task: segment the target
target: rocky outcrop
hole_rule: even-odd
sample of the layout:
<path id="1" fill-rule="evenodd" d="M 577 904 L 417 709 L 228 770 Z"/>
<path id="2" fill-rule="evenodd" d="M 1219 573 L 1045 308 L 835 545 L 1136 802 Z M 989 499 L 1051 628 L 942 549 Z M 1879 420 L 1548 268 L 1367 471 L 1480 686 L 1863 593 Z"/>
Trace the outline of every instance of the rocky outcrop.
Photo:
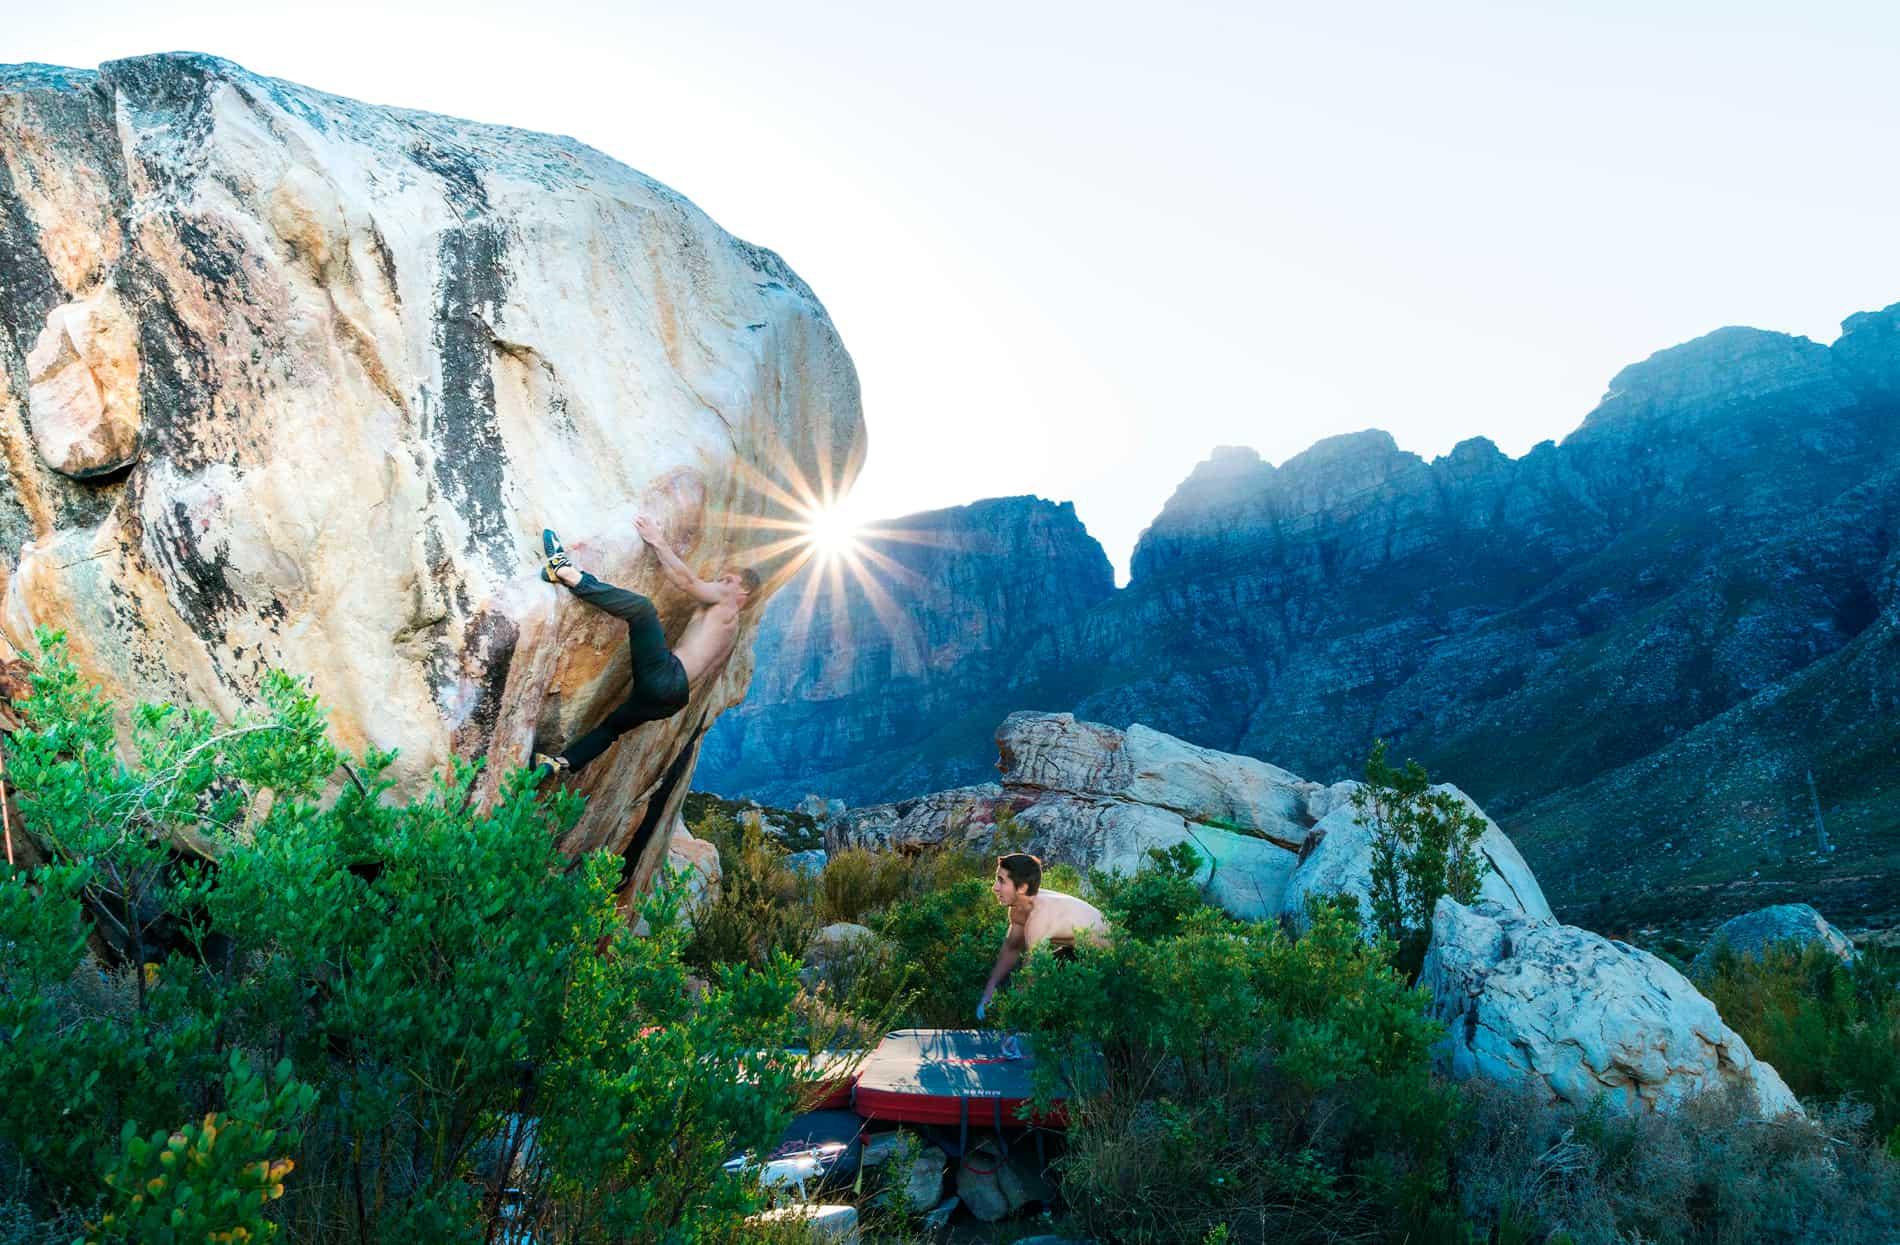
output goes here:
<path id="1" fill-rule="evenodd" d="M 863 805 L 978 781 L 991 771 L 990 738 L 995 722 L 1020 703 L 1012 696 L 1023 657 L 1057 629 L 1074 625 L 1113 592 L 1113 571 L 1100 546 L 1084 529 L 1071 504 L 1014 496 L 877 523 L 859 534 L 868 552 L 839 566 L 814 560 L 774 601 L 760 625 L 757 678 L 744 704 L 722 718 L 706 740 L 696 782 L 704 789 L 788 807 L 809 791 Z"/>
<path id="2" fill-rule="evenodd" d="M 717 902 L 723 874 L 717 845 L 692 836 L 682 819 L 676 818 L 667 841 L 667 865 L 683 874 L 688 915 L 701 906 Z"/>
<path id="3" fill-rule="evenodd" d="M 1209 900 L 1241 919 L 1303 918 L 1308 896 L 1359 894 L 1362 912 L 1370 912 L 1370 834 L 1356 824 L 1351 783 L 1323 786 L 1256 759 L 1214 752 L 1137 725 L 1124 732 L 1065 714 L 1010 714 L 995 734 L 1003 783 L 959 788 L 897 803 L 848 811 L 827 826 L 828 847 L 910 851 L 945 847 L 991 852 L 1004 822 L 1045 862 L 1129 874 L 1149 863 L 1151 852 L 1188 844 L 1203 862 L 1199 877 Z M 1488 821 L 1481 847 L 1491 867 L 1482 893 L 1537 916 L 1551 915 L 1537 881 L 1503 832 Z"/>
<path id="4" fill-rule="evenodd" d="M 1514 460 L 1478 437 L 1429 462 L 1373 430 L 1327 439 L 1275 467 L 1245 448 L 1220 448 L 1182 483 L 1136 546 L 1130 585 L 1025 647 L 1007 676 L 1014 707 L 1062 710 L 1118 728 L 1137 722 L 1203 747 L 1261 757 L 1325 783 L 1355 775 L 1375 737 L 1467 787 L 1509 830 L 1566 911 L 1618 928 L 1689 918 L 1709 924 L 1790 890 L 1871 920 L 1900 917 L 1900 788 L 1889 779 L 1900 760 L 1900 305 L 1850 317 L 1833 345 L 1752 329 L 1724 328 L 1623 369 L 1575 433 Z M 918 774 L 973 774 L 988 752 L 970 733 L 865 756 L 862 773 L 891 774 L 903 794 L 938 787 Z M 1825 859 L 1812 855 L 1811 768 L 1837 850 Z M 932 702 L 931 721 L 1002 716 L 976 697 Z M 795 784 L 801 762 L 789 752 L 754 774 Z M 858 721 L 865 704 L 847 695 L 813 712 Z M 912 729 L 894 704 L 879 712 L 879 732 Z"/>
<path id="5" fill-rule="evenodd" d="M 1098 796 L 1172 812 L 1189 821 L 1258 837 L 1297 852 L 1313 822 L 1307 807 L 1320 788 L 1286 771 L 1256 759 L 1200 748 L 1136 723 L 1123 731 L 1076 719 L 1074 715 L 1020 712 L 1006 718 L 996 735 L 1004 786 L 1019 790 L 1038 790 Z"/>
<path id="6" fill-rule="evenodd" d="M 178 54 L 113 62 L 96 71 L 0 67 L 0 547 L 6 640 L 23 649 L 38 626 L 63 628 L 86 675 L 117 700 L 186 700 L 228 716 L 249 703 L 270 666 L 310 677 L 343 746 L 396 750 L 399 791 L 416 791 L 449 757 L 486 760 L 483 795 L 538 742 L 580 733 L 626 693 L 625 627 L 536 579 L 541 526 L 560 528 L 581 565 L 654 597 L 672 633 L 693 605 L 665 582 L 630 526 L 636 512 L 654 514 L 686 558 L 708 569 L 749 561 L 769 541 L 773 504 L 753 482 L 799 472 L 835 494 L 860 462 L 862 426 L 853 366 L 818 300 L 777 256 L 727 235 L 682 196 L 574 140 L 359 103 L 253 74 L 217 58 Z M 679 717 L 639 729 L 584 775 L 589 807 L 564 847 L 622 852 L 630 885 L 657 867 L 704 728 L 745 692 L 750 639 Z"/>
<path id="7" fill-rule="evenodd" d="M 1738 1088 L 1765 1119 L 1801 1109 L 1775 1069 L 1755 1058 L 1742 1038 L 1722 1022 L 1714 1007 L 1684 977 L 1655 956 L 1595 933 L 1482 903 L 1470 908 L 1441 898 L 1419 984 L 1433 995 L 1433 1012 L 1448 1028 L 1437 1054 L 1449 1073 L 1459 1079 L 1475 1076 L 1535 1088 L 1554 1100 L 1585 1108 L 1600 1094 L 1615 1109 L 1631 1113 L 1668 1108 L 1701 1093 Z"/>
<path id="8" fill-rule="evenodd" d="M 1809 904 L 1781 904 L 1761 909 L 1732 918 L 1718 927 L 1689 967 L 1689 975 L 1699 980 L 1712 968 L 1720 950 L 1725 948 L 1738 957 L 1759 957 L 1772 946 L 1789 946 L 1801 948 L 1817 943 L 1844 963 L 1850 963 L 1857 957 L 1853 942 Z"/>
<path id="9" fill-rule="evenodd" d="M 1289 879 L 1281 908 L 1298 929 L 1305 926 L 1309 899 L 1348 895 L 1356 897 L 1362 921 L 1369 922 L 1372 911 L 1373 830 L 1362 822 L 1349 800 L 1355 783 L 1340 784 L 1337 807 L 1319 819 L 1313 830 L 1314 842 Z M 1554 919 L 1540 884 L 1511 840 L 1466 794 L 1450 784 L 1438 784 L 1432 790 L 1450 793 L 1484 818 L 1486 827 L 1477 845 L 1484 862 L 1477 902 L 1488 901 L 1532 919 Z"/>

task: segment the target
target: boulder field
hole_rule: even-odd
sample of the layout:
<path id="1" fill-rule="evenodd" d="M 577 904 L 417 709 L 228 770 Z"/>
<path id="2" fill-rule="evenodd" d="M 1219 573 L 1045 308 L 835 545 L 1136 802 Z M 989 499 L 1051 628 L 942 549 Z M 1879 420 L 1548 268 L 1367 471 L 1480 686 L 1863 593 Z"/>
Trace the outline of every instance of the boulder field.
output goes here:
<path id="1" fill-rule="evenodd" d="M 1029 835 L 1025 849 L 1049 862 L 1131 873 L 1149 859 L 1148 851 L 1190 842 L 1204 861 L 1201 877 L 1212 900 L 1236 916 L 1254 920 L 1301 916 L 1306 894 L 1355 893 L 1369 912 L 1369 835 L 1355 824 L 1350 799 L 1356 783 L 1319 784 L 1257 759 L 1205 749 L 1137 724 L 1124 731 L 1064 714 L 1021 712 L 1009 715 L 996 733 L 1002 782 L 954 789 L 896 803 L 844 811 L 826 824 L 827 847 L 833 851 L 854 847 L 903 850 L 945 844 L 990 850 L 1004 816 Z M 1489 866 L 1481 895 L 1545 919 L 1552 915 L 1536 880 L 1504 833 L 1490 823 L 1479 845 Z"/>
<path id="2" fill-rule="evenodd" d="M 835 815 L 826 825 L 828 849 L 918 850 L 939 845 L 990 851 L 1011 825 L 1022 849 L 1081 869 L 1132 872 L 1151 850 L 1191 842 L 1203 860 L 1201 879 L 1209 899 L 1237 917 L 1301 924 L 1309 897 L 1353 894 L 1369 912 L 1372 835 L 1350 804 L 1355 782 L 1321 785 L 1257 759 L 1204 749 L 1139 725 L 1124 731 L 1064 714 L 1011 714 L 997 731 L 1001 783 L 960 788 Z M 1634 1113 L 1668 1107 L 1701 1092 L 1733 1088 L 1765 1119 L 1801 1108 L 1774 1069 L 1758 1059 L 1686 977 L 1649 952 L 1556 920 L 1534 875 L 1505 834 L 1488 817 L 1479 845 L 1488 867 L 1473 905 L 1440 899 L 1421 977 L 1447 1030 L 1435 1055 L 1452 1077 L 1484 1076 L 1582 1107 L 1601 1093 L 1613 1109 Z M 1813 921 L 1796 923 L 1814 938 Z"/>
<path id="3" fill-rule="evenodd" d="M 542 526 L 558 528 L 579 565 L 654 598 L 672 634 L 692 611 L 632 530 L 636 513 L 654 515 L 686 560 L 705 571 L 755 563 L 769 577 L 788 484 L 846 489 L 862 460 L 863 430 L 855 368 L 819 300 L 776 254 L 729 236 L 683 196 L 575 140 L 342 99 L 193 53 L 115 60 L 96 70 L 0 66 L 0 631 L 11 650 L 30 648 L 36 627 L 62 628 L 83 671 L 117 701 L 185 700 L 231 716 L 250 704 L 268 667 L 309 677 L 343 747 L 397 749 L 398 793 L 415 793 L 451 758 L 486 761 L 480 796 L 539 744 L 557 744 L 589 727 L 627 692 L 625 627 L 537 578 Z M 622 852 L 630 887 L 658 865 L 705 728 L 743 695 L 752 671 L 750 621 L 732 661 L 675 719 L 639 728 L 580 778 L 589 808 L 563 847 Z"/>

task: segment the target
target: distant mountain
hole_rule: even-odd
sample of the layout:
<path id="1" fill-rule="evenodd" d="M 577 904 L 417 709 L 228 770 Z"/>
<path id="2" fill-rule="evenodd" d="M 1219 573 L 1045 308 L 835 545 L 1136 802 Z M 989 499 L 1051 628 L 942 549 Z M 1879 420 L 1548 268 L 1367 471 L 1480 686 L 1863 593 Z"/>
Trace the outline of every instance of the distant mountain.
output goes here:
<path id="1" fill-rule="evenodd" d="M 863 803 L 982 780 L 995 774 L 995 726 L 1015 706 L 1009 678 L 1026 645 L 1071 627 L 1114 592 L 1112 567 L 1098 542 L 1087 534 L 1070 503 L 1010 496 L 872 525 L 859 535 L 869 553 L 859 560 L 875 589 L 841 565 L 817 561 L 769 602 L 754 649 L 756 674 L 744 705 L 722 715 L 704 743 L 693 781 L 699 789 L 789 806 L 810 791 Z"/>
<path id="2" fill-rule="evenodd" d="M 1121 727 L 1136 721 L 1210 747 L 1252 754 L 1324 781 L 1354 773 L 1375 736 L 1469 791 L 1514 834 L 1561 912 L 1601 924 L 1733 909 L 1794 892 L 1846 923 L 1900 907 L 1900 385 L 1900 305 L 1850 318 L 1832 347 L 1782 334 L 1728 327 L 1625 368 L 1575 433 L 1514 460 L 1477 438 L 1428 463 L 1375 430 L 1328 439 L 1275 468 L 1247 449 L 1220 449 L 1184 481 L 1136 546 L 1130 586 L 1048 624 L 1024 614 L 960 696 L 951 678 L 919 717 L 1000 716 L 992 706 L 1062 710 Z M 932 737 L 913 724 L 914 751 L 881 755 L 867 731 L 853 768 L 802 769 L 790 750 L 771 781 L 862 802 L 949 784 L 909 782 L 924 771 L 964 776 L 990 762 L 970 728 Z M 1836 849 L 1817 857 L 1809 770 Z M 860 699 L 843 695 L 822 711 L 828 723 L 864 722 Z"/>

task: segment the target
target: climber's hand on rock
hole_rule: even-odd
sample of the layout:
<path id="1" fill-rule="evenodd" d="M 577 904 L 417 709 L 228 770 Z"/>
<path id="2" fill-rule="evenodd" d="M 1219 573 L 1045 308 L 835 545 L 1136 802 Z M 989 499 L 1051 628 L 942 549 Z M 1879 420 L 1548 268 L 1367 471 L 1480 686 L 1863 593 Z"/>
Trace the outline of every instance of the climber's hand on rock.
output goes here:
<path id="1" fill-rule="evenodd" d="M 666 542 L 664 534 L 658 524 L 648 516 L 643 514 L 636 518 L 634 524 L 637 532 L 646 543 L 657 548 L 666 548 Z"/>

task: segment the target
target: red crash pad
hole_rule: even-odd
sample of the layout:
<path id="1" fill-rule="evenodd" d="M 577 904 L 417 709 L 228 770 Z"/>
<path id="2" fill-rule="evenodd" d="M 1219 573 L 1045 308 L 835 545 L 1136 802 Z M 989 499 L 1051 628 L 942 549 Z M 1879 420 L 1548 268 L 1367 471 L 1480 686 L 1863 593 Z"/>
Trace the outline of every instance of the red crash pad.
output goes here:
<path id="1" fill-rule="evenodd" d="M 889 1033 L 861 1067 L 853 1095 L 853 1109 L 866 1119 L 947 1125 L 966 1123 L 978 1127 L 1023 1127 L 1032 1121 L 1017 1114 L 1031 1096 L 1030 1080 L 1036 1063 L 1028 1039 L 1018 1039 L 1025 1057 L 1011 1059 L 1002 1052 L 1003 1033 L 994 1031 L 912 1029 Z M 1038 1118 L 1035 1124 L 1059 1123 L 1058 1119 Z"/>

